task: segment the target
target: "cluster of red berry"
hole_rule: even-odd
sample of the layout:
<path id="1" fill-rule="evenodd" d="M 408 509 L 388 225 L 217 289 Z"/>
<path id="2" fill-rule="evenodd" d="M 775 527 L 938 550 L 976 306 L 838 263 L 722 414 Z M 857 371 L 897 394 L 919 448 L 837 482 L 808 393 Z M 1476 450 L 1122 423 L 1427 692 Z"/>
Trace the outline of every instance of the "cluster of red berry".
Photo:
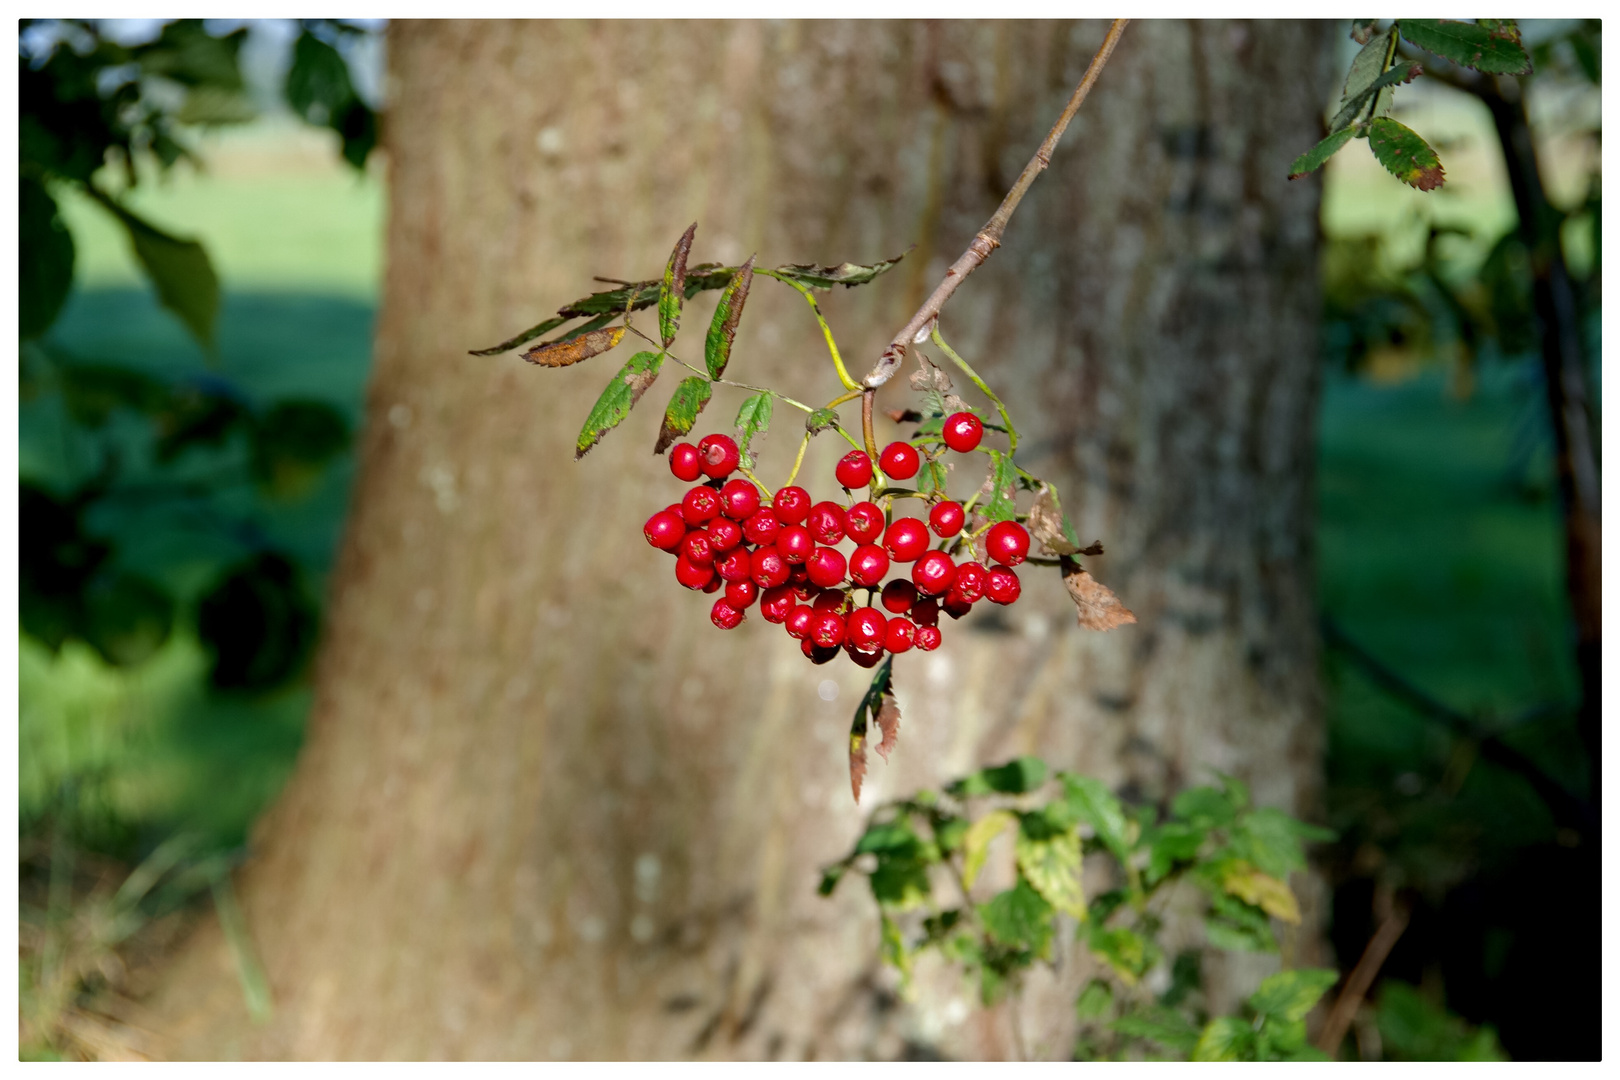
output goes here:
<path id="1" fill-rule="evenodd" d="M 857 664 L 870 668 L 888 653 L 936 649 L 940 643 L 939 612 L 959 619 L 981 598 L 1004 606 L 1018 599 L 1021 583 L 1012 568 L 1025 560 L 1031 543 L 1028 531 L 1014 520 L 996 523 L 980 536 L 990 567 L 975 561 L 955 562 L 945 548 L 963 547 L 964 507 L 945 498 L 932 503 L 927 522 L 911 516 L 892 519 L 872 501 L 814 503 L 804 487 L 784 486 L 766 503 L 754 481 L 730 477 L 741 461 L 735 441 L 713 433 L 696 444 L 680 443 L 669 451 L 671 472 L 684 483 L 704 480 L 648 520 L 643 531 L 650 545 L 676 555 L 676 581 L 693 590 L 725 593 L 712 605 L 711 620 L 719 629 L 734 629 L 757 599 L 765 621 L 783 624 L 814 663 L 829 662 L 842 647 Z M 984 425 L 965 411 L 946 418 L 941 436 L 949 449 L 968 453 L 980 443 Z M 891 479 L 906 480 L 917 475 L 921 462 L 916 448 L 896 441 L 880 452 L 878 465 Z M 872 482 L 873 464 L 868 454 L 856 449 L 839 460 L 835 477 L 848 492 Z M 883 582 L 892 564 L 911 563 L 910 575 Z M 857 545 L 848 556 L 836 548 L 845 538 Z M 865 590 L 865 605 L 855 605 L 856 589 Z M 930 531 L 943 542 L 932 550 Z"/>

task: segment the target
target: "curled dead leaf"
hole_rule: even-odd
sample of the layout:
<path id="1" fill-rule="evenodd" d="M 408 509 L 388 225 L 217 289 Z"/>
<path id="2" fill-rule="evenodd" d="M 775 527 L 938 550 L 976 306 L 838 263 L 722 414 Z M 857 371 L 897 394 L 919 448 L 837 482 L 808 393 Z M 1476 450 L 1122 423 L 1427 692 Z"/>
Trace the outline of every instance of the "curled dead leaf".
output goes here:
<path id="1" fill-rule="evenodd" d="M 867 767 L 865 751 L 866 736 L 863 734 L 851 733 L 849 751 L 849 767 L 851 787 L 854 800 L 858 805 L 862 786 Z"/>
<path id="2" fill-rule="evenodd" d="M 1042 490 L 1027 515 L 1026 526 L 1031 534 L 1048 551 L 1055 555 L 1070 555 L 1076 553 L 1078 547 L 1069 541 L 1063 532 L 1063 515 L 1054 491 L 1049 485 L 1043 485 Z"/>
<path id="3" fill-rule="evenodd" d="M 882 698 L 882 703 L 875 714 L 874 721 L 882 734 L 882 739 L 876 749 L 887 763 L 890 754 L 897 744 L 901 715 L 896 702 L 892 694 L 885 693 Z"/>
<path id="4" fill-rule="evenodd" d="M 626 332 L 624 327 L 613 327 L 591 331 L 569 340 L 536 346 L 526 351 L 522 356 L 527 362 L 549 367 L 568 366 L 610 350 L 618 345 Z"/>
<path id="5" fill-rule="evenodd" d="M 1078 609 L 1078 622 L 1082 627 L 1105 631 L 1138 621 L 1135 616 L 1110 589 L 1094 579 L 1070 557 L 1063 556 L 1061 563 L 1064 584 Z"/>

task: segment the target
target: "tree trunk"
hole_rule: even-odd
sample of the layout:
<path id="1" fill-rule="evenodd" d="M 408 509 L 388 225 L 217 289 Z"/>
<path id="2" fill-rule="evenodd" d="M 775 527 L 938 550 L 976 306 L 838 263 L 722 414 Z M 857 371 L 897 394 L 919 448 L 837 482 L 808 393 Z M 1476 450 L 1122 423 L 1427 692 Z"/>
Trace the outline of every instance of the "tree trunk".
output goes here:
<path id="1" fill-rule="evenodd" d="M 963 1016 L 970 989 L 941 973 L 903 1005 L 877 962 L 877 920 L 869 898 L 846 886 L 832 901 L 814 895 L 817 866 L 842 854 L 877 801 L 1027 751 L 1153 800 L 1223 769 L 1251 781 L 1258 801 L 1310 814 L 1317 800 L 1320 749 L 1311 542 L 1316 366 L 1316 184 L 1285 182 L 1291 156 L 1316 140 L 1330 66 L 1326 23 L 1135 23 L 994 256 L 947 307 L 943 326 L 1027 428 L 1028 468 L 1057 482 L 1085 541 L 1102 537 L 1110 553 L 1087 564 L 1141 620 L 1105 635 L 1079 630 L 1055 572 L 1028 573 L 1018 607 L 949 626 L 942 649 L 895 663 L 905 730 L 889 766 L 875 762 L 860 809 L 847 789 L 845 732 L 868 674 L 841 660 L 817 669 L 758 615 L 724 635 L 639 535 L 642 521 L 681 490 L 650 451 L 672 374 L 582 463 L 569 460 L 577 427 L 622 356 L 559 371 L 467 355 L 591 289 L 590 276 L 656 275 L 683 227 L 700 221 L 692 261 L 863 262 L 917 247 L 891 276 L 823 301 L 851 366 L 863 370 L 989 214 L 1057 113 L 1104 34 L 1104 23 L 399 23 L 391 32 L 389 263 L 356 497 L 333 590 L 308 739 L 293 780 L 262 826 L 239 892 L 275 1001 L 271 1022 L 250 1026 L 218 931 L 200 932 L 153 1006 L 177 1056 L 394 1058 L 1008 1056 L 1016 1045 L 1004 1014 Z M 735 376 L 818 402 L 837 393 L 820 335 L 801 298 L 757 278 L 733 358 Z M 1068 1057 L 1073 996 L 1089 961 L 1071 948 L 1058 974 L 1035 980 L 1016 1018 L 1028 1054 Z M 780 412 L 760 465 L 767 484 L 786 476 L 798 425 Z M 825 491 L 841 442 L 818 438 L 804 474 Z M 693 302 L 676 353 L 696 360 L 709 307 Z M 720 392 L 696 431 L 727 430 L 740 398 Z M 878 405 L 910 404 L 898 379 Z"/>

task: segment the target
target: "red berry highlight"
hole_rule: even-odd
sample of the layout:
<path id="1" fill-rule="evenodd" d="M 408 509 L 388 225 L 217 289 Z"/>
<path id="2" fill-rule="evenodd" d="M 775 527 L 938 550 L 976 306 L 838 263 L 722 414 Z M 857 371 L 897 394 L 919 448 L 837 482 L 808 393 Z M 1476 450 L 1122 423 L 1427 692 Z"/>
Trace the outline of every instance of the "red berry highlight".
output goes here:
<path id="1" fill-rule="evenodd" d="M 760 613 L 767 622 L 776 623 L 783 623 L 794 610 L 794 596 L 789 586 L 779 586 L 763 592 L 760 598 Z"/>
<path id="2" fill-rule="evenodd" d="M 815 551 L 815 542 L 808 529 L 801 525 L 791 525 L 781 529 L 777 537 L 776 546 L 786 561 L 792 564 L 804 563 Z"/>
<path id="3" fill-rule="evenodd" d="M 972 603 L 964 599 L 953 591 L 947 592 L 941 609 L 954 620 L 960 619 L 971 611 Z"/>
<path id="4" fill-rule="evenodd" d="M 846 515 L 844 509 L 831 501 L 824 501 L 812 507 L 806 520 L 806 525 L 818 543 L 826 545 L 835 545 L 844 539 Z"/>
<path id="5" fill-rule="evenodd" d="M 1010 567 L 1016 566 L 1025 560 L 1030 546 L 1030 537 L 1023 525 L 1013 521 L 1004 521 L 992 526 L 985 538 L 985 548 L 992 560 Z"/>
<path id="6" fill-rule="evenodd" d="M 916 626 L 904 617 L 897 616 L 888 620 L 885 629 L 883 647 L 889 652 L 898 654 L 911 649 L 915 642 Z"/>
<path id="7" fill-rule="evenodd" d="M 788 565 L 778 550 L 772 546 L 758 549 L 752 553 L 750 560 L 751 579 L 762 588 L 772 588 L 786 584 L 788 577 Z"/>
<path id="8" fill-rule="evenodd" d="M 644 535 L 650 545 L 661 550 L 670 551 L 678 548 L 686 531 L 685 522 L 679 514 L 665 509 L 654 514 L 644 525 Z"/>
<path id="9" fill-rule="evenodd" d="M 857 649 L 868 650 L 882 645 L 887 622 L 884 616 L 873 607 L 863 607 L 854 610 L 848 617 L 846 625 L 846 640 Z"/>
<path id="10" fill-rule="evenodd" d="M 724 630 L 735 629 L 744 619 L 744 613 L 724 599 L 716 601 L 711 609 L 711 622 L 717 627 Z"/>
<path id="11" fill-rule="evenodd" d="M 740 453 L 734 440 L 724 434 L 711 434 L 703 438 L 698 445 L 701 470 L 706 476 L 715 479 L 723 478 L 735 470 L 740 462 Z"/>
<path id="12" fill-rule="evenodd" d="M 737 521 L 744 521 L 753 515 L 760 507 L 759 491 L 754 484 L 744 479 L 734 479 L 726 482 L 721 489 L 720 494 L 722 513 L 727 517 Z"/>
<path id="13" fill-rule="evenodd" d="M 883 472 L 889 477 L 900 480 L 908 479 L 916 475 L 920 466 L 920 457 L 916 449 L 907 443 L 897 441 L 891 443 L 882 450 L 879 457 L 879 464 Z"/>
<path id="14" fill-rule="evenodd" d="M 701 473 L 701 463 L 698 448 L 691 443 L 683 442 L 674 446 L 669 453 L 669 463 L 672 474 L 681 481 L 690 483 L 697 480 Z"/>
<path id="15" fill-rule="evenodd" d="M 965 513 L 961 505 L 954 501 L 947 500 L 937 503 L 930 509 L 929 516 L 930 529 L 941 538 L 953 537 L 961 531 L 965 521 Z"/>
<path id="16" fill-rule="evenodd" d="M 845 620 L 835 612 L 823 610 L 813 617 L 809 630 L 808 640 L 823 648 L 834 648 L 843 643 L 845 635 Z"/>
<path id="17" fill-rule="evenodd" d="M 699 530 L 687 533 L 681 543 L 681 557 L 692 565 L 700 567 L 711 567 L 716 553 L 706 531 Z"/>
<path id="18" fill-rule="evenodd" d="M 775 516 L 782 525 L 799 524 L 805 521 L 812 507 L 811 497 L 805 489 L 795 486 L 786 486 L 778 491 L 773 498 L 772 509 Z"/>
<path id="19" fill-rule="evenodd" d="M 963 453 L 970 452 L 979 445 L 983 434 L 983 424 L 975 415 L 965 412 L 959 412 L 947 417 L 944 423 L 942 434 L 946 445 L 952 450 Z"/>
<path id="20" fill-rule="evenodd" d="M 970 561 L 959 565 L 950 592 L 971 605 L 983 597 L 988 581 L 988 571 L 979 563 Z"/>
<path id="21" fill-rule="evenodd" d="M 921 593 L 928 595 L 939 595 L 949 589 L 956 575 L 956 567 L 948 555 L 939 551 L 927 551 L 913 566 L 911 576 L 913 582 Z"/>
<path id="22" fill-rule="evenodd" d="M 873 467 L 870 457 L 862 450 L 853 450 L 838 461 L 835 471 L 835 475 L 838 481 L 843 487 L 852 489 L 866 486 L 870 483 L 873 475 Z"/>
<path id="23" fill-rule="evenodd" d="M 805 639 L 809 634 L 810 625 L 816 614 L 815 609 L 808 605 L 801 604 L 792 608 L 784 621 L 788 634 L 796 638 Z"/>
<path id="24" fill-rule="evenodd" d="M 860 585 L 869 587 L 874 586 L 884 578 L 890 568 L 890 559 L 883 549 L 873 544 L 863 544 L 854 551 L 849 560 L 849 572 L 851 580 Z"/>
<path id="25" fill-rule="evenodd" d="M 718 494 L 711 488 L 700 486 L 688 490 L 682 498 L 681 511 L 685 523 L 689 526 L 701 525 L 719 515 L 720 505 Z"/>
<path id="26" fill-rule="evenodd" d="M 846 650 L 851 660 L 862 668 L 873 668 L 882 660 L 883 654 L 881 646 L 868 650 L 858 649 L 851 646 L 846 641 Z"/>
<path id="27" fill-rule="evenodd" d="M 818 547 L 805 564 L 810 582 L 824 588 L 829 588 L 842 582 L 845 578 L 847 566 L 844 555 L 832 547 Z"/>
<path id="28" fill-rule="evenodd" d="M 743 523 L 743 533 L 747 541 L 758 546 L 766 546 L 775 542 L 782 525 L 769 508 L 761 508 Z"/>
<path id="29" fill-rule="evenodd" d="M 750 580 L 741 580 L 727 583 L 725 587 L 725 600 L 740 611 L 751 605 L 759 595 L 758 587 Z"/>
<path id="30" fill-rule="evenodd" d="M 695 566 L 683 556 L 677 559 L 675 574 L 677 580 L 682 586 L 696 590 L 705 588 L 711 581 L 715 580 L 715 572 L 711 566 Z"/>
<path id="31" fill-rule="evenodd" d="M 725 517 L 716 517 L 710 521 L 706 529 L 711 545 L 716 553 L 728 551 L 739 546 L 743 539 L 743 530 L 737 523 Z"/>
<path id="32" fill-rule="evenodd" d="M 927 530 L 921 520 L 916 518 L 901 518 L 894 521 L 888 528 L 884 536 L 883 546 L 893 562 L 911 562 L 920 557 L 928 548 L 929 538 Z"/>
<path id="33" fill-rule="evenodd" d="M 916 631 L 914 640 L 917 648 L 922 651 L 931 651 L 937 648 L 942 640 L 942 635 L 937 626 L 929 625 L 927 626 L 919 626 Z"/>
<path id="34" fill-rule="evenodd" d="M 885 517 L 882 509 L 870 501 L 863 501 L 855 504 L 845 513 L 844 531 L 852 539 L 861 544 L 870 543 L 882 535 L 885 527 Z"/>
<path id="35" fill-rule="evenodd" d="M 752 575 L 751 554 L 746 549 L 738 547 L 717 558 L 714 563 L 714 570 L 721 580 L 728 582 L 745 581 L 750 580 Z"/>

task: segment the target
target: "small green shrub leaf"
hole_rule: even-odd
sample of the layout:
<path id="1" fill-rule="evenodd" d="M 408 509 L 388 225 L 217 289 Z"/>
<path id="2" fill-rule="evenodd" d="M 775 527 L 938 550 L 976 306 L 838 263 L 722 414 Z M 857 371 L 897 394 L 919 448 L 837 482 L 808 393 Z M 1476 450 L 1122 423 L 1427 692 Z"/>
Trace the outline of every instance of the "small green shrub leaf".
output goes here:
<path id="1" fill-rule="evenodd" d="M 1047 958 L 1053 935 L 1052 915 L 1054 908 L 1021 876 L 1014 887 L 999 894 L 986 903 L 978 906 L 981 919 L 990 936 L 1005 945 L 1029 947 L 1038 957 Z"/>
<path id="2" fill-rule="evenodd" d="M 985 517 L 992 523 L 1014 520 L 1016 516 L 1017 471 L 1011 456 L 992 449 L 989 454 L 992 460 L 991 468 L 985 482 L 989 489 L 989 499 L 984 508 Z"/>
<path id="3" fill-rule="evenodd" d="M 1032 887 L 1056 909 L 1082 921 L 1086 919 L 1086 904 L 1083 890 L 1080 842 L 1077 834 L 1071 831 L 1033 838 L 1021 830 L 1017 836 L 1015 849 L 1017 864 Z"/>
<path id="4" fill-rule="evenodd" d="M 1378 93 L 1386 88 L 1407 83 L 1422 73 L 1421 65 L 1404 61 L 1394 65 L 1377 77 L 1371 84 L 1354 96 L 1346 97 L 1329 125 L 1329 131 L 1337 135 L 1355 123 L 1369 107 Z M 1319 161 L 1312 169 L 1321 165 Z M 1326 156 L 1331 156 L 1331 149 Z"/>
<path id="5" fill-rule="evenodd" d="M 983 867 L 990 843 L 994 838 L 1016 823 L 1017 817 L 1009 810 L 996 810 L 974 821 L 963 836 L 962 847 L 964 860 L 963 871 L 964 887 L 971 888 Z"/>
<path id="6" fill-rule="evenodd" d="M 1315 146 L 1295 159 L 1290 168 L 1288 179 L 1293 180 L 1305 176 L 1321 167 L 1351 139 L 1355 132 L 1353 128 L 1347 126 L 1329 135 Z"/>
<path id="7" fill-rule="evenodd" d="M 949 785 L 946 790 L 957 797 L 974 797 L 993 793 L 1022 794 L 1040 787 L 1046 780 L 1047 766 L 1040 758 L 1025 756 L 995 767 L 980 770 Z"/>
<path id="8" fill-rule="evenodd" d="M 1396 178 L 1420 191 L 1434 190 L 1444 184 L 1445 176 L 1436 152 L 1413 130 L 1388 117 L 1378 117 L 1368 123 L 1369 144 L 1376 158 Z"/>
<path id="9" fill-rule="evenodd" d="M 1100 979 L 1092 979 L 1076 1000 L 1075 1009 L 1077 1017 L 1082 1020 L 1090 1020 L 1099 1018 L 1107 1013 L 1113 1006 L 1113 993 L 1107 983 Z"/>
<path id="10" fill-rule="evenodd" d="M 1238 1017 L 1217 1017 L 1208 1023 L 1199 1037 L 1192 1053 L 1192 1060 L 1205 1062 L 1253 1060 L 1255 1035 L 1248 1022 Z"/>
<path id="11" fill-rule="evenodd" d="M 744 399 L 736 418 L 737 438 L 741 462 L 744 468 L 752 469 L 755 465 L 752 449 L 753 440 L 766 434 L 773 416 L 774 405 L 772 395 L 765 391 Z"/>
<path id="12" fill-rule="evenodd" d="M 1077 819 L 1091 825 L 1097 836 L 1117 858 L 1123 861 L 1129 856 L 1131 846 L 1127 833 L 1127 821 L 1123 806 L 1115 795 L 1100 781 L 1094 778 L 1064 774 L 1062 778 L 1068 808 Z"/>
<path id="13" fill-rule="evenodd" d="M 608 384 L 591 410 L 576 442 L 575 460 L 582 458 L 607 432 L 621 423 L 657 377 L 665 355 L 661 352 L 643 351 L 632 356 Z"/>
<path id="14" fill-rule="evenodd" d="M 1329 988 L 1338 982 L 1338 972 L 1326 969 L 1303 968 L 1279 972 L 1266 978 L 1249 998 L 1248 1003 L 1257 1014 L 1278 1018 L 1287 1023 L 1301 1022 Z"/>
<path id="15" fill-rule="evenodd" d="M 1200 1030 L 1181 1014 L 1173 1009 L 1156 1006 L 1148 1006 L 1123 1015 L 1109 1026 L 1113 1030 L 1125 1036 L 1149 1039 L 1173 1052 L 1187 1054 L 1192 1052 L 1200 1039 Z"/>
<path id="16" fill-rule="evenodd" d="M 1398 24 L 1400 35 L 1411 44 L 1458 64 L 1488 74 L 1525 75 L 1532 73 L 1531 59 L 1523 47 L 1516 23 L 1501 19 L 1490 24 L 1450 20 L 1401 19 Z"/>
<path id="17" fill-rule="evenodd" d="M 1151 941 L 1129 928 L 1103 928 L 1099 922 L 1094 922 L 1089 938 L 1088 946 L 1093 955 L 1110 966 L 1126 985 L 1134 985 L 1157 961 L 1159 953 Z"/>
<path id="18" fill-rule="evenodd" d="M 695 425 L 696 419 L 712 396 L 713 383 L 699 376 L 689 376 L 680 381 L 666 409 L 654 450 L 654 454 L 663 454 L 679 438 L 689 433 Z"/>
<path id="19" fill-rule="evenodd" d="M 42 183 L 26 175 L 19 180 L 20 210 L 19 223 L 19 335 L 22 340 L 29 340 L 43 334 L 54 322 L 67 298 L 74 274 L 75 250 L 73 238 L 59 212 L 57 204 Z"/>

